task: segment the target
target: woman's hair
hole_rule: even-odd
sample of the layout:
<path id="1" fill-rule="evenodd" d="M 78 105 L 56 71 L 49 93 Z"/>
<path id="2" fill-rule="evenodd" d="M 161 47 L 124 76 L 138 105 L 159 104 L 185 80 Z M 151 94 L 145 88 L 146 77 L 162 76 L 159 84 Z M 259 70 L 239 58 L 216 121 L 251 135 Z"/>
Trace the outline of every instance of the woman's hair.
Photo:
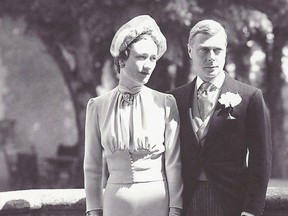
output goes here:
<path id="1" fill-rule="evenodd" d="M 143 39 L 147 40 L 145 39 L 151 38 L 156 44 L 158 48 L 158 44 L 157 41 L 153 36 L 153 35 L 148 32 L 144 32 L 146 33 L 143 33 L 138 36 L 133 40 L 131 42 L 127 47 L 127 48 L 118 54 L 120 55 L 114 58 L 114 63 L 116 67 L 118 73 L 120 73 L 121 64 L 128 59 L 130 54 L 130 50 L 132 45 L 133 44 Z"/>

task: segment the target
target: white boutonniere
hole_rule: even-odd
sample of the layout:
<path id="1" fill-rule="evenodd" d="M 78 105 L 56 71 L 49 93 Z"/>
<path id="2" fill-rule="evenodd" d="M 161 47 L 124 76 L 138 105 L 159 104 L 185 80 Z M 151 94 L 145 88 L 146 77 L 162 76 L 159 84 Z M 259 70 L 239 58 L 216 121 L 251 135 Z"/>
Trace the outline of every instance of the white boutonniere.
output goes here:
<path id="1" fill-rule="evenodd" d="M 234 119 L 236 118 L 232 116 L 231 113 L 234 107 L 235 107 L 241 103 L 242 99 L 240 95 L 238 93 L 226 92 L 226 93 L 221 95 L 218 101 L 219 101 L 220 104 L 225 106 L 225 108 L 229 108 L 229 114 L 227 119 Z"/>

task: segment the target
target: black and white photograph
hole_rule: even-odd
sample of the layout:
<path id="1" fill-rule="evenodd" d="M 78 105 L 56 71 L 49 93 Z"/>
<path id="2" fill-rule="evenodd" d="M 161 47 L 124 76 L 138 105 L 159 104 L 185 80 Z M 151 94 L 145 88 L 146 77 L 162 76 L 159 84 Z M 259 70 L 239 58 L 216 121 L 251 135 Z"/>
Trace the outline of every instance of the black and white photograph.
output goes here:
<path id="1" fill-rule="evenodd" d="M 0 0 L 0 216 L 219 216 L 288 216 L 288 0 L 216 0 L 212 1 L 187 0 Z"/>

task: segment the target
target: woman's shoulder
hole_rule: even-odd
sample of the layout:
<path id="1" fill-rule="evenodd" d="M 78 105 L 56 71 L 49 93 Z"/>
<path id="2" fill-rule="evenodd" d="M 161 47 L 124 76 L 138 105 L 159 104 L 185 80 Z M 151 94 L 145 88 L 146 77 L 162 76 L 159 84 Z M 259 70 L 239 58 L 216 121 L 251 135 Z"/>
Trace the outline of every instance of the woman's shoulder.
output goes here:
<path id="1" fill-rule="evenodd" d="M 105 102 L 109 102 L 110 101 L 112 96 L 114 95 L 116 90 L 115 90 L 116 88 L 113 89 L 103 94 L 89 99 L 88 103 L 88 107 L 89 105 L 92 106 L 99 106 L 105 104 Z"/>
<path id="2" fill-rule="evenodd" d="M 148 91 L 149 91 L 153 94 L 159 97 L 164 97 L 162 98 L 171 97 L 172 96 L 173 98 L 173 95 L 169 93 L 163 92 L 161 92 L 157 90 L 147 87 L 145 88 L 147 92 Z"/>
<path id="3" fill-rule="evenodd" d="M 161 101 L 166 104 L 176 103 L 176 101 L 173 95 L 169 93 L 167 93 L 161 92 L 150 88 L 146 88 L 149 90 L 147 91 L 150 91 L 153 96 L 153 98 L 159 101 Z"/>

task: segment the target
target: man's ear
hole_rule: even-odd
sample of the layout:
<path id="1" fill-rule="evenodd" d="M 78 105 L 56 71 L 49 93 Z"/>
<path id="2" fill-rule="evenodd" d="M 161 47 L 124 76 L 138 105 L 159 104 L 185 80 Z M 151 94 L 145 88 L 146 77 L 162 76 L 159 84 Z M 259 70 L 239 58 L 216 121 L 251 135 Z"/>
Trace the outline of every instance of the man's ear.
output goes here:
<path id="1" fill-rule="evenodd" d="M 189 57 L 191 58 L 191 54 L 192 50 L 189 44 L 187 44 L 187 48 Z"/>

